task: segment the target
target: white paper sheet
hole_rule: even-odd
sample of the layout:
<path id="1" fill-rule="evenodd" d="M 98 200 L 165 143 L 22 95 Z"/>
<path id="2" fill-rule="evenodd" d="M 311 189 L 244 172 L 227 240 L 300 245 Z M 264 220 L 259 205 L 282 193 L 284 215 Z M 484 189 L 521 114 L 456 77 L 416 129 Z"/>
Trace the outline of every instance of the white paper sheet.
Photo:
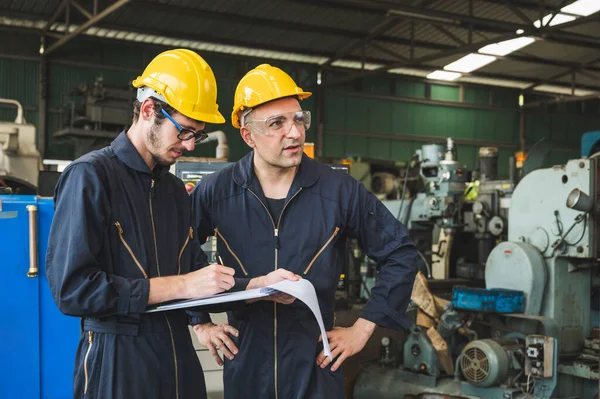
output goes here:
<path id="1" fill-rule="evenodd" d="M 312 284 L 307 279 L 301 279 L 297 281 L 284 280 L 266 287 L 236 292 L 220 294 L 208 297 L 175 302 L 159 306 L 147 311 L 147 313 L 194 307 L 204 306 L 250 299 L 265 297 L 278 292 L 282 292 L 292 296 L 306 304 L 313 313 L 320 328 L 324 350 L 324 354 L 331 359 L 331 353 L 326 333 L 315 290 Z"/>

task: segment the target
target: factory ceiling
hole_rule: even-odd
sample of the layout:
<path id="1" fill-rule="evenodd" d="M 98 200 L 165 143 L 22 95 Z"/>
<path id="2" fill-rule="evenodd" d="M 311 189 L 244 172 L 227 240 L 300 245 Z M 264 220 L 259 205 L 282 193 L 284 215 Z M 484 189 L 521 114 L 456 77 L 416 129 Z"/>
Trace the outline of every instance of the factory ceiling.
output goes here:
<path id="1" fill-rule="evenodd" d="M 391 73 L 431 79 L 515 87 L 527 92 L 557 93 L 566 96 L 596 97 L 600 89 L 600 0 L 243 0 L 49 0 L 42 2 L 34 0 L 0 0 L 0 28 L 33 30 L 46 37 L 41 52 L 46 56 L 69 49 L 65 44 L 81 35 L 182 47 L 268 59 L 288 60 L 320 65 L 321 69 L 344 68 L 349 73 L 322 83 L 326 86 L 334 86 L 352 81 L 364 76 Z"/>

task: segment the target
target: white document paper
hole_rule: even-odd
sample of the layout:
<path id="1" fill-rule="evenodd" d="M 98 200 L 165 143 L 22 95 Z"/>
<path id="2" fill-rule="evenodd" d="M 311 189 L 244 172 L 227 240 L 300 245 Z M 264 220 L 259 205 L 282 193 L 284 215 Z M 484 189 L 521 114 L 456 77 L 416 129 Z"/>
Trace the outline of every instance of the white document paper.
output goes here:
<path id="1" fill-rule="evenodd" d="M 159 306 L 147 311 L 147 313 L 210 305 L 265 297 L 280 292 L 293 296 L 307 305 L 313 313 L 320 328 L 325 356 L 328 356 L 331 360 L 331 353 L 323 321 L 314 287 L 307 279 L 301 279 L 297 281 L 284 280 L 266 287 L 230 293 L 220 294 L 208 297 L 175 302 Z"/>

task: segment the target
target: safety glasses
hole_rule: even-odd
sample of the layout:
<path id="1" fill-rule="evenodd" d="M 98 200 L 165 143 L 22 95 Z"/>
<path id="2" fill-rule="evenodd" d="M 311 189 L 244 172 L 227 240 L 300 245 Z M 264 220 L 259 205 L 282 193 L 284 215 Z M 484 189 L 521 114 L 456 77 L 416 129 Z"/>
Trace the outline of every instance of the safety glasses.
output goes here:
<path id="1" fill-rule="evenodd" d="M 289 134 L 289 133 L 294 125 L 301 132 L 308 130 L 310 128 L 311 120 L 311 115 L 310 111 L 302 110 L 304 111 L 293 111 L 269 117 L 269 118 L 258 120 L 252 120 L 246 123 L 246 125 L 268 136 L 281 136 Z"/>
<path id="2" fill-rule="evenodd" d="M 177 138 L 182 141 L 186 141 L 193 138 L 195 143 L 199 143 L 204 140 L 208 137 L 207 133 L 203 130 L 194 131 L 190 129 L 184 128 L 180 125 L 163 109 L 161 109 L 162 114 L 168 119 L 172 122 L 179 131 Z"/>

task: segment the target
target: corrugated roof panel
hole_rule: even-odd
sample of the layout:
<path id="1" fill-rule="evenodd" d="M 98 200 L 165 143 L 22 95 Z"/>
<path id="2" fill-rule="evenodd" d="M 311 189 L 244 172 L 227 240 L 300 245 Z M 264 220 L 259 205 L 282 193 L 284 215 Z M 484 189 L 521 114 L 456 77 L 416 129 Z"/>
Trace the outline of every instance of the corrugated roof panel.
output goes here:
<path id="1" fill-rule="evenodd" d="M 444 11 L 452 13 L 461 14 L 468 14 L 469 10 L 469 3 L 470 2 L 466 1 L 444 0 L 436 3 L 435 8 L 437 10 Z"/>
<path id="2" fill-rule="evenodd" d="M 496 4 L 481 2 L 474 2 L 473 11 L 473 16 L 480 18 L 509 22 L 517 24 L 527 25 L 527 23 L 522 19 L 506 5 L 500 4 Z"/>
<path id="3" fill-rule="evenodd" d="M 385 32 L 385 34 L 390 36 L 404 38 L 410 38 L 411 30 L 411 24 L 409 20 L 403 20 L 399 19 L 397 24 L 392 27 Z"/>
<path id="4" fill-rule="evenodd" d="M 528 46 L 522 49 L 519 53 L 552 60 L 561 60 L 568 61 L 575 63 L 585 62 L 600 57 L 600 49 L 594 52 L 587 48 L 553 43 L 541 40 L 535 42 Z"/>
<path id="5" fill-rule="evenodd" d="M 592 22 L 586 23 L 576 26 L 572 28 L 565 29 L 565 31 L 593 37 L 600 38 L 600 22 L 596 21 Z"/>
<path id="6" fill-rule="evenodd" d="M 234 14 L 239 16 L 256 17 L 276 20 L 311 24 L 322 27 L 339 27 L 348 30 L 359 32 L 366 32 L 382 18 L 374 15 L 366 15 L 358 11 L 345 11 L 315 4 L 304 4 L 280 0 L 244 2 L 233 0 L 222 0 L 218 2 L 210 1 L 200 1 L 185 3 L 181 1 L 172 2 L 175 7 L 185 6 L 198 11 L 207 10 Z"/>
<path id="7" fill-rule="evenodd" d="M 543 79 L 543 76 L 550 76 L 564 70 L 564 68 L 548 66 L 541 68 L 539 64 L 510 60 L 498 60 L 482 68 L 477 70 L 477 72 L 481 72 L 533 79 Z"/>
<path id="8" fill-rule="evenodd" d="M 437 28 L 431 24 L 425 23 L 416 23 L 415 26 L 415 38 L 420 41 L 446 45 L 449 46 L 456 46 L 460 44 L 445 33 L 446 27 Z"/>

